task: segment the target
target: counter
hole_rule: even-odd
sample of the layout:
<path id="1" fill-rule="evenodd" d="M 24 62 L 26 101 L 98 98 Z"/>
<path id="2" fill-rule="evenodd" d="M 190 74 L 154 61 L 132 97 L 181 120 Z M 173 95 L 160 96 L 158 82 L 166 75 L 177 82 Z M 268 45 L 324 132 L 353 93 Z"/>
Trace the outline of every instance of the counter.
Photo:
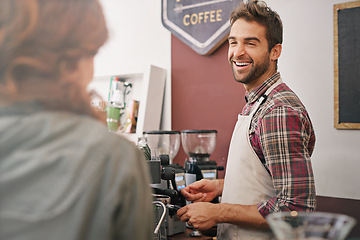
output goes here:
<path id="1" fill-rule="evenodd" d="M 172 236 L 168 237 L 168 240 L 216 240 L 216 237 L 212 238 L 213 237 L 200 236 L 202 237 L 190 237 L 192 230 L 187 228 L 186 232 L 184 233 L 177 234 Z"/>
<path id="2" fill-rule="evenodd" d="M 190 237 L 190 233 L 193 231 L 189 229 L 187 229 L 185 233 L 177 234 L 173 236 L 169 237 L 168 236 L 168 240 L 216 240 L 216 237 L 213 238 L 204 236 L 198 237 Z M 347 238 L 347 240 L 360 240 L 360 237 L 356 237 L 354 238 Z"/>

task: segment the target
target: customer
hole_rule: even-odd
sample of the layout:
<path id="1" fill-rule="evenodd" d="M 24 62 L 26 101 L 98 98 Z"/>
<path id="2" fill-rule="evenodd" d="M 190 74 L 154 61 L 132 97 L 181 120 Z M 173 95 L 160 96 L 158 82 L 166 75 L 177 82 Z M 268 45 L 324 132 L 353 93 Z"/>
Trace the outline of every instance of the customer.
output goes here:
<path id="1" fill-rule="evenodd" d="M 149 175 L 143 155 L 135 146 L 117 135 L 109 133 L 96 112 L 92 109 L 86 87 L 92 78 L 94 55 L 107 39 L 108 34 L 102 10 L 98 0 L 0 0 L 0 178 L 0 239 L 13 240 L 59 240 L 152 239 L 153 218 L 149 180 Z"/>
<path id="2" fill-rule="evenodd" d="M 225 180 L 202 180 L 186 187 L 182 192 L 186 199 L 197 203 L 188 205 L 178 211 L 179 217 L 200 230 L 209 228 L 219 223 L 218 228 L 218 240 L 237 239 L 271 239 L 272 234 L 268 227 L 265 217 L 272 212 L 287 211 L 313 211 L 315 207 L 315 186 L 310 157 L 314 149 L 315 137 L 311 121 L 305 108 L 297 96 L 281 79 L 280 74 L 277 70 L 277 62 L 282 50 L 282 23 L 278 14 L 270 9 L 264 2 L 250 1 L 241 5 L 230 15 L 231 30 L 228 39 L 229 44 L 228 59 L 232 68 L 235 80 L 243 84 L 246 91 L 246 103 L 235 127 L 230 145 L 225 176 Z M 222 195 L 222 200 L 220 204 L 207 203 L 215 197 Z"/>

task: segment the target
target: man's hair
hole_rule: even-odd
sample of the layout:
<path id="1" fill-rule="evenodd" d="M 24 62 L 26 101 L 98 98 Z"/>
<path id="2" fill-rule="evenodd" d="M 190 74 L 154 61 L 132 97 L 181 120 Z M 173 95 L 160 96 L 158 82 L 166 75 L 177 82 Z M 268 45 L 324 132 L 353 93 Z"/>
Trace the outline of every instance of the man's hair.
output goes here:
<path id="1" fill-rule="evenodd" d="M 283 27 L 282 22 L 277 12 L 273 11 L 269 8 L 265 2 L 256 0 L 251 0 L 246 3 L 242 2 L 239 7 L 238 7 L 231 13 L 230 18 L 230 22 L 231 26 L 239 19 L 244 19 L 247 21 L 254 21 L 266 27 L 266 38 L 268 42 L 269 53 L 273 47 L 277 44 L 282 44 L 283 38 Z"/>

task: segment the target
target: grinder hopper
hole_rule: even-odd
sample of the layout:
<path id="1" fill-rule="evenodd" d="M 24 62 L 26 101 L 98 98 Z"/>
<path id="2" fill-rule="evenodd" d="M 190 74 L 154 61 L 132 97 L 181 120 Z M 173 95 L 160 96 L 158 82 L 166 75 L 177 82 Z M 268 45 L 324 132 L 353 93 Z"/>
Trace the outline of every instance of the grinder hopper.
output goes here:
<path id="1" fill-rule="evenodd" d="M 182 145 L 184 150 L 191 160 L 196 161 L 209 161 L 210 155 L 214 152 L 216 144 L 216 140 L 217 132 L 216 130 L 183 130 L 181 133 L 181 137 Z"/>

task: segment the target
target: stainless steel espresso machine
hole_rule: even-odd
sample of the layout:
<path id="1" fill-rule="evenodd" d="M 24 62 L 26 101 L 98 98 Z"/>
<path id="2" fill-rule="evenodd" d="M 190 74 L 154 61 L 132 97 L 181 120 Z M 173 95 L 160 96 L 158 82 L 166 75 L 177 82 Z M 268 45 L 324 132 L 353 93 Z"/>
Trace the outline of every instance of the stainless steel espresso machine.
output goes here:
<path id="1" fill-rule="evenodd" d="M 162 199 L 168 198 L 170 199 L 166 205 L 166 211 L 163 223 L 162 222 L 159 232 L 160 240 L 166 240 L 167 236 L 171 236 L 186 231 L 186 226 L 176 215 L 177 210 L 186 204 L 185 199 L 181 194 L 180 190 L 185 187 L 185 171 L 180 165 L 172 163 L 172 160 L 178 152 L 180 145 L 180 132 L 176 131 L 149 131 L 143 133 L 143 138 L 147 143 L 151 153 L 151 159 L 148 160 L 152 179 L 152 183 L 150 185 L 153 191 L 153 197 L 155 201 Z M 160 215 L 156 213 L 155 215 Z"/>

